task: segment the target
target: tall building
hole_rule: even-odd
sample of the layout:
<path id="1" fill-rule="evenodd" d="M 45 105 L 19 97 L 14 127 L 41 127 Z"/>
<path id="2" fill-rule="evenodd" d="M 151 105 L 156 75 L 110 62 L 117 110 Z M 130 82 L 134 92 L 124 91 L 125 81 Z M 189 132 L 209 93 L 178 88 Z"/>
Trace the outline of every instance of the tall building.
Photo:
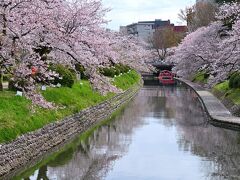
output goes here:
<path id="1" fill-rule="evenodd" d="M 147 42 L 148 41 L 151 36 L 152 38 L 152 36 L 155 31 L 155 29 L 162 27 L 171 26 L 170 20 L 164 21 L 160 20 L 162 19 L 157 19 L 154 21 L 139 21 L 138 23 L 134 23 L 126 26 L 121 26 L 120 28 L 120 32 L 124 34 L 130 34 L 138 36 L 138 37 Z"/>
<path id="2" fill-rule="evenodd" d="M 134 23 L 126 26 L 120 26 L 120 31 L 121 33 L 130 35 L 131 34 L 137 36 L 146 42 L 150 41 L 149 40 L 153 35 L 156 30 L 157 29 L 169 27 L 169 28 L 173 28 L 174 31 L 178 33 L 184 32 L 184 34 L 187 30 L 187 27 L 185 26 L 174 26 L 174 24 L 171 24 L 170 20 L 168 20 L 164 21 L 160 19 L 156 19 L 155 21 L 139 21 L 138 23 Z"/>

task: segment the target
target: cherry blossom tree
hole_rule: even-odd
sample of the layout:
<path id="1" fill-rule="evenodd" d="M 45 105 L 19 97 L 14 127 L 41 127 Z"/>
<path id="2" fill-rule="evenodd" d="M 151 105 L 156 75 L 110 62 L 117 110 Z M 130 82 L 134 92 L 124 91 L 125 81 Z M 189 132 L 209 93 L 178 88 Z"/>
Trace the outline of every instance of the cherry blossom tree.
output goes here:
<path id="1" fill-rule="evenodd" d="M 132 68 L 140 72 L 147 72 L 150 70 L 148 66 L 144 63 L 148 60 L 153 58 L 152 51 L 148 44 L 134 36 L 130 35 L 129 36 L 125 36 L 117 33 L 115 33 L 115 37 L 114 41 L 115 41 L 112 45 L 113 50 L 118 53 L 117 56 L 117 62 L 123 64 L 127 65 Z"/>
<path id="2" fill-rule="evenodd" d="M 51 14 L 49 13 L 55 8 L 57 8 L 57 3 L 47 0 L 38 0 L 34 1 L 30 0 L 5 0 L 1 1 L 0 12 L 0 30 L 1 34 L 0 45 L 0 63 L 1 69 L 4 69 L 5 71 L 14 75 L 14 79 L 17 87 L 25 92 L 28 98 L 32 99 L 33 94 L 36 90 L 33 85 L 36 80 L 46 80 L 52 75 L 52 71 L 47 74 L 47 63 L 42 61 L 44 60 L 34 51 L 35 47 L 36 37 L 33 35 L 41 32 L 42 34 L 45 30 L 44 23 L 47 23 L 48 18 Z M 31 70 L 35 65 L 39 71 L 35 76 L 31 75 Z M 42 101 L 45 100 L 41 97 Z"/>
<path id="3" fill-rule="evenodd" d="M 124 36 L 117 32 L 109 31 L 107 31 L 104 35 L 104 37 L 108 39 L 109 44 L 108 49 L 108 51 L 106 55 L 107 59 L 105 57 L 105 61 L 103 61 L 97 66 L 111 66 L 115 64 L 123 64 L 128 66 L 138 71 L 139 72 L 147 72 L 151 71 L 152 67 L 147 65 L 145 62 L 150 58 L 152 57 L 152 52 L 149 48 L 147 44 L 137 38 L 133 36 Z M 112 86 L 105 76 L 104 77 L 96 72 L 96 69 L 91 71 L 90 76 L 90 81 L 93 85 L 95 89 L 96 89 L 104 94 L 105 94 L 110 91 L 111 92 L 120 92 L 116 87 Z M 92 69 L 95 67 L 91 65 Z"/>
<path id="4" fill-rule="evenodd" d="M 220 5 L 219 12 L 217 14 L 217 19 L 223 21 L 225 25 L 232 24 L 238 19 L 240 18 L 240 10 L 239 5 L 240 7 L 239 3 L 235 2 L 231 2 L 233 3 L 224 3 L 221 7 Z"/>
<path id="5" fill-rule="evenodd" d="M 219 20 L 215 22 L 206 27 L 202 27 L 191 33 L 190 33 L 176 49 L 175 54 L 168 60 L 170 60 L 177 64 L 175 70 L 181 75 L 187 78 L 189 78 L 193 75 L 198 71 L 204 71 L 209 74 L 210 74 L 209 83 L 211 86 L 226 79 L 231 72 L 235 71 L 240 69 L 240 48 L 239 33 L 240 19 L 239 15 L 240 11 L 240 7 L 239 3 L 232 3 L 226 4 L 220 7 L 220 10 L 216 17 Z"/>
<path id="6" fill-rule="evenodd" d="M 226 78 L 229 74 L 230 73 L 236 71 L 240 69 L 240 35 L 240 4 L 236 2 L 232 2 L 234 3 L 223 4 L 220 8 L 220 12 L 217 14 L 217 18 L 224 23 L 224 27 L 225 27 L 224 31 L 220 32 L 220 34 L 222 33 L 223 34 L 222 41 L 219 45 L 221 51 L 219 51 L 220 56 L 221 57 L 216 60 L 215 64 L 217 68 L 217 75 L 213 82 L 214 83 L 216 83 Z"/>
<path id="7" fill-rule="evenodd" d="M 4 0 L 0 2 L 0 68 L 13 75 L 13 80 L 17 88 L 22 90 L 28 98 L 32 100 L 34 104 L 47 108 L 54 108 L 53 104 L 47 102 L 37 91 L 37 83 L 47 83 L 59 75 L 50 70 L 49 66 L 53 64 L 61 64 L 70 66 L 74 68 L 76 64 L 81 64 L 85 68 L 87 73 L 94 88 L 104 94 L 110 91 L 115 92 L 120 92 L 117 88 L 112 85 L 109 80 L 98 73 L 98 67 L 116 63 L 121 63 L 126 64 L 134 68 L 138 68 L 145 65 L 143 60 L 147 53 L 146 49 L 137 40 L 127 37 L 123 37 L 114 32 L 108 31 L 102 27 L 108 22 L 103 18 L 109 9 L 103 7 L 100 0 L 76 0 L 72 1 L 62 0 L 57 1 L 47 0 Z"/>
<path id="8" fill-rule="evenodd" d="M 218 59 L 218 53 L 219 49 L 218 44 L 221 40 L 218 34 L 219 28 L 220 30 L 222 26 L 223 25 L 219 23 L 215 23 L 208 27 L 204 27 L 200 28 L 196 31 L 188 35 L 183 41 L 177 48 L 175 52 L 174 56 L 171 57 L 177 65 L 176 68 L 179 74 L 185 77 L 193 75 L 195 73 L 200 70 L 212 71 L 214 67 L 213 64 L 214 60 Z"/>

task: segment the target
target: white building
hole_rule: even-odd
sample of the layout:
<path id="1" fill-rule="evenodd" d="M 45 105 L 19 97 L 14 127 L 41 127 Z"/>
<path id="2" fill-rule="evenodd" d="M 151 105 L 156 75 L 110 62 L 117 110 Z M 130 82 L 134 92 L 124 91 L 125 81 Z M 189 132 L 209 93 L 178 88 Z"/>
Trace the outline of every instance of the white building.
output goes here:
<path id="1" fill-rule="evenodd" d="M 135 23 L 127 26 L 127 34 L 132 34 L 137 36 L 143 40 L 146 41 L 148 41 L 151 36 L 152 38 L 152 36 L 154 32 L 155 31 L 153 27 L 154 25 L 154 23 L 138 22 L 140 23 Z"/>
<path id="2" fill-rule="evenodd" d="M 134 23 L 126 26 L 121 26 L 120 28 L 120 32 L 124 34 L 130 34 L 138 36 L 138 37 L 147 42 L 148 42 L 151 37 L 152 37 L 154 32 L 155 32 L 155 29 L 166 26 L 170 26 L 171 25 L 170 20 L 166 21 L 163 21 L 159 19 L 154 20 L 156 21 L 139 21 L 138 23 Z"/>

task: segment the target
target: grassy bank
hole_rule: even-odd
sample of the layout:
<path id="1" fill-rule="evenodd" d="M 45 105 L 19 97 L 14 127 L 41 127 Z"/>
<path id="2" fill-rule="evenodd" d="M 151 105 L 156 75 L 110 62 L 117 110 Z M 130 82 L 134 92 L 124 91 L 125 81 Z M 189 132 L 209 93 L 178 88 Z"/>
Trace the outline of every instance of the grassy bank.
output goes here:
<path id="1" fill-rule="evenodd" d="M 220 98 L 222 99 L 227 98 L 231 100 L 236 104 L 240 104 L 240 88 L 230 88 L 229 85 L 229 80 L 227 80 L 223 82 L 219 84 L 218 84 L 212 89 L 213 93 L 220 92 L 224 95 Z M 192 81 L 199 84 L 207 84 L 208 82 L 209 75 L 202 71 L 197 73 L 193 76 Z"/>
<path id="2" fill-rule="evenodd" d="M 230 88 L 229 85 L 229 81 L 226 81 L 217 85 L 213 88 L 213 92 L 215 91 L 219 91 L 223 94 L 225 94 L 221 97 L 222 99 L 227 98 L 231 100 L 236 104 L 240 104 L 240 88 Z"/>
<path id="3" fill-rule="evenodd" d="M 125 90 L 131 87 L 134 83 L 139 82 L 141 77 L 140 77 L 138 73 L 134 71 L 130 71 L 129 73 L 126 73 L 120 76 L 114 78 L 113 84 L 117 87 L 123 90 Z"/>
<path id="4" fill-rule="evenodd" d="M 76 113 L 86 108 L 99 103 L 115 95 L 110 92 L 107 96 L 103 96 L 98 93 L 93 91 L 88 81 L 84 80 L 79 83 L 74 84 L 72 88 L 65 87 L 57 88 L 49 88 L 45 91 L 42 92 L 43 96 L 49 101 L 53 102 L 61 107 L 66 107 L 63 109 L 51 110 L 39 108 L 35 108 L 34 112 L 30 109 L 31 105 L 31 102 L 23 97 L 16 97 L 14 92 L 5 91 L 0 93 L 0 143 L 6 142 L 14 139 L 18 136 L 28 132 L 33 131 L 40 128 L 49 123 L 62 119 L 67 116 L 71 114 Z M 114 78 L 113 83 L 119 88 L 125 90 L 132 86 L 140 80 L 140 76 L 134 71 L 130 71 L 130 72 Z"/>
<path id="5" fill-rule="evenodd" d="M 202 71 L 201 71 L 197 73 L 193 76 L 192 81 L 193 82 L 202 84 L 206 84 L 208 80 L 209 75 Z"/>

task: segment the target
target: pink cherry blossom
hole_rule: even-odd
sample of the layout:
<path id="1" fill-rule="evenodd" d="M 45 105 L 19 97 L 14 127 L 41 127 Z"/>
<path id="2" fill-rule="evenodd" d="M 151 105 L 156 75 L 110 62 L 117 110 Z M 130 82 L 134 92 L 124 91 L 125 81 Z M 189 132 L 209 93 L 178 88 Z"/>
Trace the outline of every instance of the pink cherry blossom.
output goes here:
<path id="1" fill-rule="evenodd" d="M 220 11 L 217 15 L 218 21 L 217 21 L 206 27 L 202 27 L 191 33 L 187 35 L 180 45 L 176 49 L 175 54 L 168 58 L 168 60 L 174 62 L 176 65 L 175 69 L 179 75 L 181 75 L 186 78 L 190 78 L 199 71 L 204 71 L 211 75 L 208 82 L 210 86 L 220 82 L 226 80 L 229 74 L 240 69 L 240 15 L 240 3 L 231 3 L 229 4 L 225 4 L 220 7 Z"/>
<path id="2" fill-rule="evenodd" d="M 59 75 L 49 69 L 50 64 L 61 64 L 75 67 L 75 64 L 82 64 L 85 68 L 87 73 L 94 88 L 104 94 L 110 91 L 115 92 L 120 92 L 116 87 L 112 86 L 110 80 L 97 73 L 98 66 L 108 66 L 117 63 L 125 64 L 140 71 L 147 71 L 148 69 L 144 62 L 149 56 L 149 51 L 143 43 L 138 41 L 135 37 L 127 37 L 123 36 L 118 33 L 107 30 L 102 26 L 108 22 L 103 18 L 109 9 L 103 7 L 101 0 L 80 0 L 76 1 L 60 0 L 56 1 L 50 0 L 2 0 L 0 8 L 0 68 L 13 75 L 13 79 L 17 88 L 21 89 L 33 103 L 46 108 L 51 108 L 55 106 L 47 101 L 37 92 L 38 83 L 45 84 L 50 83 L 48 82 Z M 36 73 L 32 74 L 32 67 L 37 69 Z"/>

